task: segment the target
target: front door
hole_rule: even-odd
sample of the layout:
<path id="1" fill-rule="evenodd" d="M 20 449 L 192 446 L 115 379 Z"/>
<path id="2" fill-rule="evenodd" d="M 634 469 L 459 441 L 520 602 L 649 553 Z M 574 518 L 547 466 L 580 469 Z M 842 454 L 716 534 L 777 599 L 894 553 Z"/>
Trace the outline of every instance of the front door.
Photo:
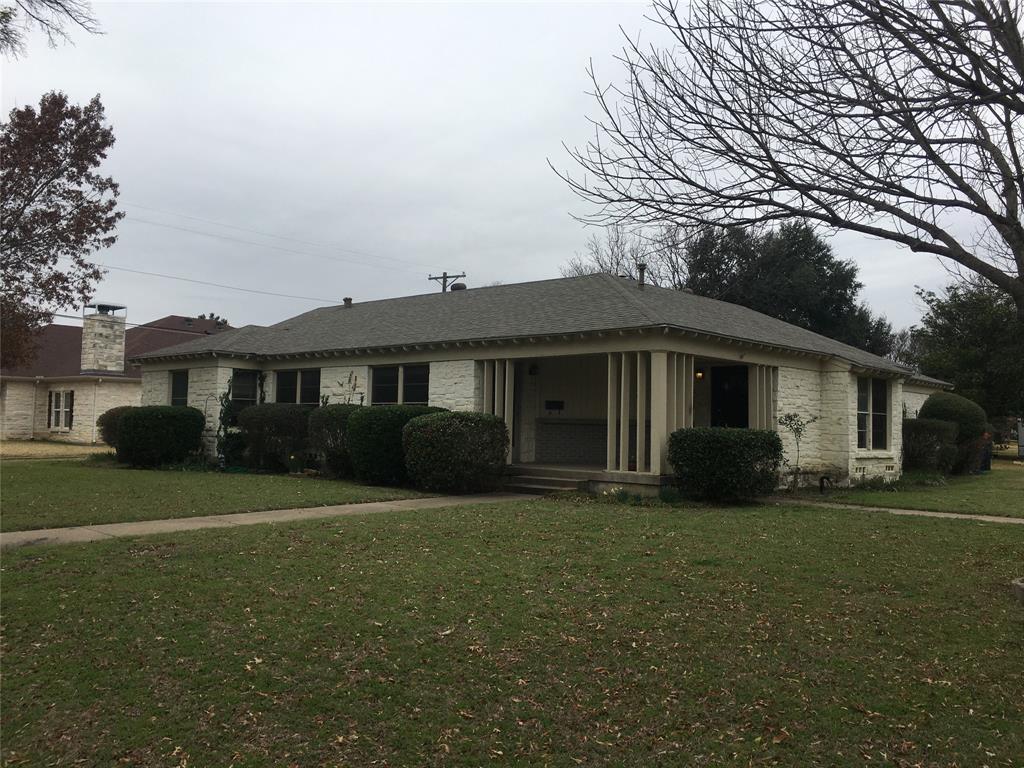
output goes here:
<path id="1" fill-rule="evenodd" d="M 712 427 L 732 427 L 747 428 L 749 424 L 748 399 L 748 368 L 744 365 L 734 366 L 711 366 L 711 417 L 710 422 Z"/>

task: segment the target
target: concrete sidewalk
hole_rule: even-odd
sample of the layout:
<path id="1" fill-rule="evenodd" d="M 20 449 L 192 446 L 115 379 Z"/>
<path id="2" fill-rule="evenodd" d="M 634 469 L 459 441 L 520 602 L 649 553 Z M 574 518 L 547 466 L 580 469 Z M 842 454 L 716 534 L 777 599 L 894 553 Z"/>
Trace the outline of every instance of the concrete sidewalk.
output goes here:
<path id="1" fill-rule="evenodd" d="M 180 518 L 6 532 L 0 533 L 0 549 L 37 544 L 64 544 L 213 528 L 223 528 L 264 523 L 293 522 L 341 516 L 408 510 L 424 509 L 529 500 L 537 497 L 522 494 L 490 493 L 474 495 L 422 498 L 380 502 L 357 503 L 340 505 Z"/>
<path id="2" fill-rule="evenodd" d="M 787 498 L 783 497 L 771 497 L 770 502 L 780 505 L 794 505 L 869 512 L 881 512 L 903 516 L 918 516 L 945 519 L 953 519 L 995 523 L 1024 525 L 1024 518 L 1019 518 L 988 515 L 959 513 L 860 505 L 846 503 Z"/>

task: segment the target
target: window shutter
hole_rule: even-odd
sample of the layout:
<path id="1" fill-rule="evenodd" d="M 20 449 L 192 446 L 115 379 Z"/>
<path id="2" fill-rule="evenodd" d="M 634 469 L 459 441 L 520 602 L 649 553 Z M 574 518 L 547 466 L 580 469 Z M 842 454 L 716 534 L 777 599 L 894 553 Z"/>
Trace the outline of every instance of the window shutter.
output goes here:
<path id="1" fill-rule="evenodd" d="M 52 427 L 53 404 L 53 392 L 49 390 L 48 394 L 47 417 L 47 427 L 50 428 Z"/>
<path id="2" fill-rule="evenodd" d="M 66 399 L 67 419 L 67 428 L 70 429 L 73 427 L 74 410 L 74 389 L 65 394 Z"/>

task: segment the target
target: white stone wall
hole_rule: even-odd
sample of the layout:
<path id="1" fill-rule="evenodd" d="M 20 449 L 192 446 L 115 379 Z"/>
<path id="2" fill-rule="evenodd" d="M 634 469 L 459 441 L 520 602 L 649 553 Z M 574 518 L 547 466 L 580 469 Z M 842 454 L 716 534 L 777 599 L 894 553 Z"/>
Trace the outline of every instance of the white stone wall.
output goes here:
<path id="1" fill-rule="evenodd" d="M 800 443 L 800 466 L 803 471 L 825 471 L 822 448 L 822 435 L 827 432 L 831 434 L 837 428 L 832 420 L 822 421 L 821 375 L 820 371 L 779 366 L 776 396 L 776 417 L 789 413 L 795 413 L 806 420 L 816 416 L 819 420 L 809 426 Z M 779 434 L 783 444 L 785 458 L 791 466 L 796 464 L 796 442 L 790 432 L 777 426 L 776 430 Z"/>
<path id="2" fill-rule="evenodd" d="M 125 317 L 96 313 L 85 317 L 83 321 L 81 357 L 80 363 L 81 371 L 96 371 L 123 372 L 125 365 Z"/>
<path id="3" fill-rule="evenodd" d="M 76 443 L 102 443 L 96 423 L 97 418 L 108 410 L 121 406 L 139 406 L 141 398 L 141 387 L 138 380 L 126 380 L 106 379 L 98 382 L 94 380 L 51 382 L 40 385 L 36 397 L 35 422 L 35 438 Z M 51 392 L 74 392 L 73 422 L 70 430 L 58 425 L 47 426 L 47 413 Z"/>
<path id="4" fill-rule="evenodd" d="M 31 439 L 34 435 L 34 423 L 33 400 L 36 386 L 33 382 L 13 381 L 0 382 L 0 435 L 4 439 Z"/>
<path id="5" fill-rule="evenodd" d="M 204 447 L 207 454 L 212 457 L 216 455 L 216 439 L 220 416 L 220 396 L 227 391 L 231 379 L 233 368 L 229 366 L 194 368 L 189 369 L 188 396 L 188 405 L 203 412 L 206 420 L 203 436 Z M 170 395 L 164 395 L 166 404 Z M 165 371 L 165 375 L 170 375 Z"/>
<path id="6" fill-rule="evenodd" d="M 141 405 L 149 406 L 156 405 L 168 405 L 170 401 L 170 372 L 166 370 L 143 370 L 141 376 Z"/>
<path id="7" fill-rule="evenodd" d="M 430 363 L 429 386 L 429 405 L 457 411 L 482 411 L 482 373 L 481 366 L 473 360 L 458 360 L 456 361 L 436 361 Z"/>
<path id="8" fill-rule="evenodd" d="M 904 386 L 903 395 L 903 405 L 906 414 L 906 418 L 917 418 L 920 409 L 929 396 L 938 390 L 922 387 L 920 385 L 908 384 Z"/>
<path id="9" fill-rule="evenodd" d="M 850 471 L 850 456 L 856 444 L 856 421 L 855 416 L 856 398 L 855 381 L 851 382 L 850 371 L 842 369 L 826 369 L 819 374 L 821 409 L 818 431 L 822 474 L 827 474 L 838 482 L 844 482 Z"/>
<path id="10" fill-rule="evenodd" d="M 328 404 L 369 404 L 368 388 L 369 384 L 369 367 L 365 365 L 346 365 L 321 368 L 320 387 L 321 397 L 328 396 Z"/>

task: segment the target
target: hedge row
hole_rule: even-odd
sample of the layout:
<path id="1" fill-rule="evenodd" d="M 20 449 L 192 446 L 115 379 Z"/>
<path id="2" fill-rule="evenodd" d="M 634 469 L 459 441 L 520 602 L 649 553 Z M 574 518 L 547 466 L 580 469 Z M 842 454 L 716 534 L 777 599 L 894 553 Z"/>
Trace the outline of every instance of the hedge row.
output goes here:
<path id="1" fill-rule="evenodd" d="M 959 430 L 957 423 L 936 419 L 919 418 L 904 420 L 902 429 L 903 443 L 903 456 L 902 465 L 904 470 L 920 470 L 949 473 L 956 462 L 958 455 L 956 440 Z"/>
<path id="2" fill-rule="evenodd" d="M 919 419 L 936 420 L 950 422 L 957 426 L 956 445 L 956 454 L 952 461 L 949 471 L 955 474 L 961 474 L 977 470 L 981 463 L 983 454 L 989 443 L 984 434 L 991 431 L 985 411 L 979 405 L 968 399 L 949 392 L 935 392 L 925 401 L 918 413 Z"/>
<path id="3" fill-rule="evenodd" d="M 734 428 L 686 428 L 675 431 L 669 438 L 668 458 L 675 471 L 675 480 L 681 492 L 695 498 L 714 501 L 724 501 L 749 499 L 770 494 L 777 488 L 783 455 L 782 441 L 775 431 Z"/>
<path id="4" fill-rule="evenodd" d="M 179 406 L 145 406 L 128 408 L 117 417 L 108 418 L 108 430 L 116 427 L 115 446 L 119 460 L 137 467 L 151 467 L 181 462 L 200 451 L 205 418 L 202 412 L 195 408 Z"/>

